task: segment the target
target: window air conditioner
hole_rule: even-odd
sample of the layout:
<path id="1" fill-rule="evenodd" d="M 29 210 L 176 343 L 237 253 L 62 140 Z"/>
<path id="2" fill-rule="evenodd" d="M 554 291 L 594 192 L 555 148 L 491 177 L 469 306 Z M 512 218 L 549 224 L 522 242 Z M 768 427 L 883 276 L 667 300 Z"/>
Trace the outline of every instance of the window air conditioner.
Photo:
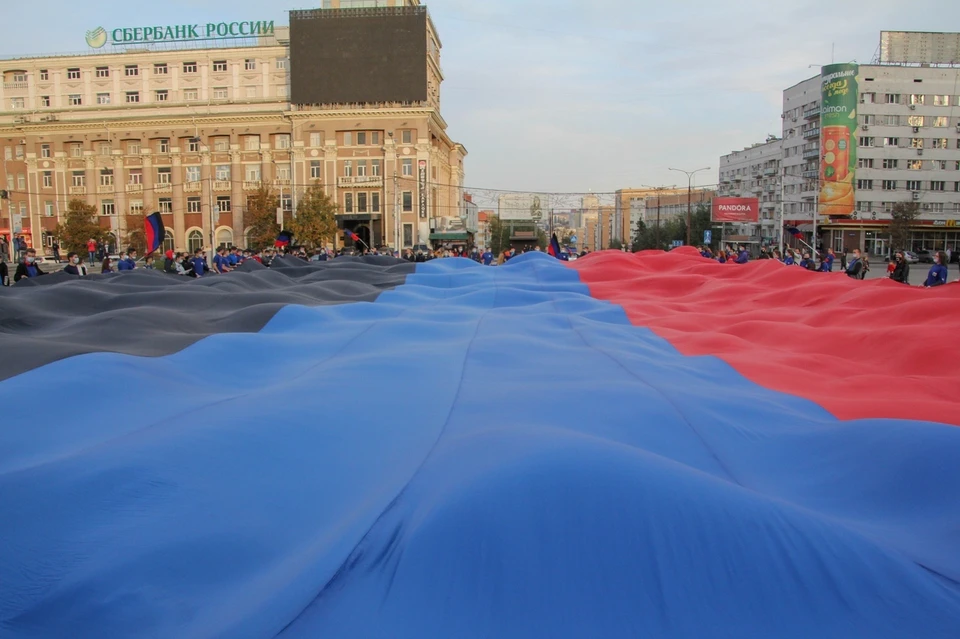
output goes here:
<path id="1" fill-rule="evenodd" d="M 916 109 L 916 105 L 915 104 L 912 104 L 908 106 L 910 110 L 914 110 Z"/>
<path id="2" fill-rule="evenodd" d="M 864 124 L 861 128 L 865 131 L 869 130 L 869 125 Z"/>
<path id="3" fill-rule="evenodd" d="M 923 155 L 923 150 L 922 148 L 918 148 L 917 151 L 917 155 Z"/>
<path id="4" fill-rule="evenodd" d="M 918 191 L 913 191 L 912 194 L 912 199 L 915 200 L 919 200 L 920 198 L 920 192 Z"/>
<path id="5" fill-rule="evenodd" d="M 913 133 L 919 133 L 920 128 L 918 126 L 914 126 L 912 129 Z"/>

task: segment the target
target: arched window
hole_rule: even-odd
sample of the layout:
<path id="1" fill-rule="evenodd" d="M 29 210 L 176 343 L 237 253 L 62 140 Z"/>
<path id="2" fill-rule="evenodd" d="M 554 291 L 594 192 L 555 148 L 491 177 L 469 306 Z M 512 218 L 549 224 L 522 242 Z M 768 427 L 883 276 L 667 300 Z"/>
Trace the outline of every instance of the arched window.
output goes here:
<path id="1" fill-rule="evenodd" d="M 227 228 L 222 228 L 217 231 L 216 238 L 218 247 L 233 247 L 233 233 L 231 229 Z"/>
<path id="2" fill-rule="evenodd" d="M 243 248 L 251 248 L 253 245 L 253 227 L 247 229 L 244 233 L 244 244 Z"/>
<path id="3" fill-rule="evenodd" d="M 165 229 L 165 234 L 162 249 L 164 253 L 168 250 L 175 250 L 175 243 L 173 233 L 169 229 Z"/>
<path id="4" fill-rule="evenodd" d="M 203 247 L 203 237 L 201 231 L 195 229 L 189 232 L 187 240 L 188 248 L 189 252 L 192 253 Z"/>

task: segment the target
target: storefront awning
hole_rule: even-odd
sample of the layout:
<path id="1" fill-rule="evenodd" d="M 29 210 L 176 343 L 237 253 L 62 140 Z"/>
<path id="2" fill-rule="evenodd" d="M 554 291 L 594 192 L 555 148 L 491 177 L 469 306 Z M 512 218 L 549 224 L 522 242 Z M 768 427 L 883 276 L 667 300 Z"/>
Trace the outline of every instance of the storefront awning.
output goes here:
<path id="1" fill-rule="evenodd" d="M 469 233 L 465 232 L 436 232 L 429 235 L 429 240 L 444 241 L 467 241 L 469 238 Z"/>

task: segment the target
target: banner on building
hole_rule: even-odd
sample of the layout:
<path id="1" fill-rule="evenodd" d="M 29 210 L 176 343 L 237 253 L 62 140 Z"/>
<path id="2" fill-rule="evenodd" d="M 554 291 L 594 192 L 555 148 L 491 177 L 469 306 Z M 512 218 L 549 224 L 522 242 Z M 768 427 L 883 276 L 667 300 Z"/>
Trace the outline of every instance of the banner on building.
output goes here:
<path id="1" fill-rule="evenodd" d="M 855 208 L 855 179 L 858 118 L 857 110 L 858 98 L 858 64 L 843 63 L 824 66 L 821 72 L 821 86 L 820 177 L 818 209 L 819 214 L 833 217 L 853 215 Z"/>
<path id="2" fill-rule="evenodd" d="M 759 198 L 715 197 L 712 201 L 712 221 L 719 222 L 755 223 L 759 221 Z"/>
<path id="3" fill-rule="evenodd" d="M 418 176 L 419 186 L 419 215 L 420 219 L 427 219 L 427 165 L 426 160 L 419 160 L 418 167 L 419 172 Z"/>

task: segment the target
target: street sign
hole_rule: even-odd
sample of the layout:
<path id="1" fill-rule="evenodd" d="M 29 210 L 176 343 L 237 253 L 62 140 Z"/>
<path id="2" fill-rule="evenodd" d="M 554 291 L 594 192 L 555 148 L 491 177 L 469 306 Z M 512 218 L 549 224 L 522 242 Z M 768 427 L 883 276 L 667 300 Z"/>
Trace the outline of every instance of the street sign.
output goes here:
<path id="1" fill-rule="evenodd" d="M 703 243 L 706 244 L 711 244 L 712 240 L 712 230 L 706 229 L 708 230 L 704 230 L 703 239 Z"/>

